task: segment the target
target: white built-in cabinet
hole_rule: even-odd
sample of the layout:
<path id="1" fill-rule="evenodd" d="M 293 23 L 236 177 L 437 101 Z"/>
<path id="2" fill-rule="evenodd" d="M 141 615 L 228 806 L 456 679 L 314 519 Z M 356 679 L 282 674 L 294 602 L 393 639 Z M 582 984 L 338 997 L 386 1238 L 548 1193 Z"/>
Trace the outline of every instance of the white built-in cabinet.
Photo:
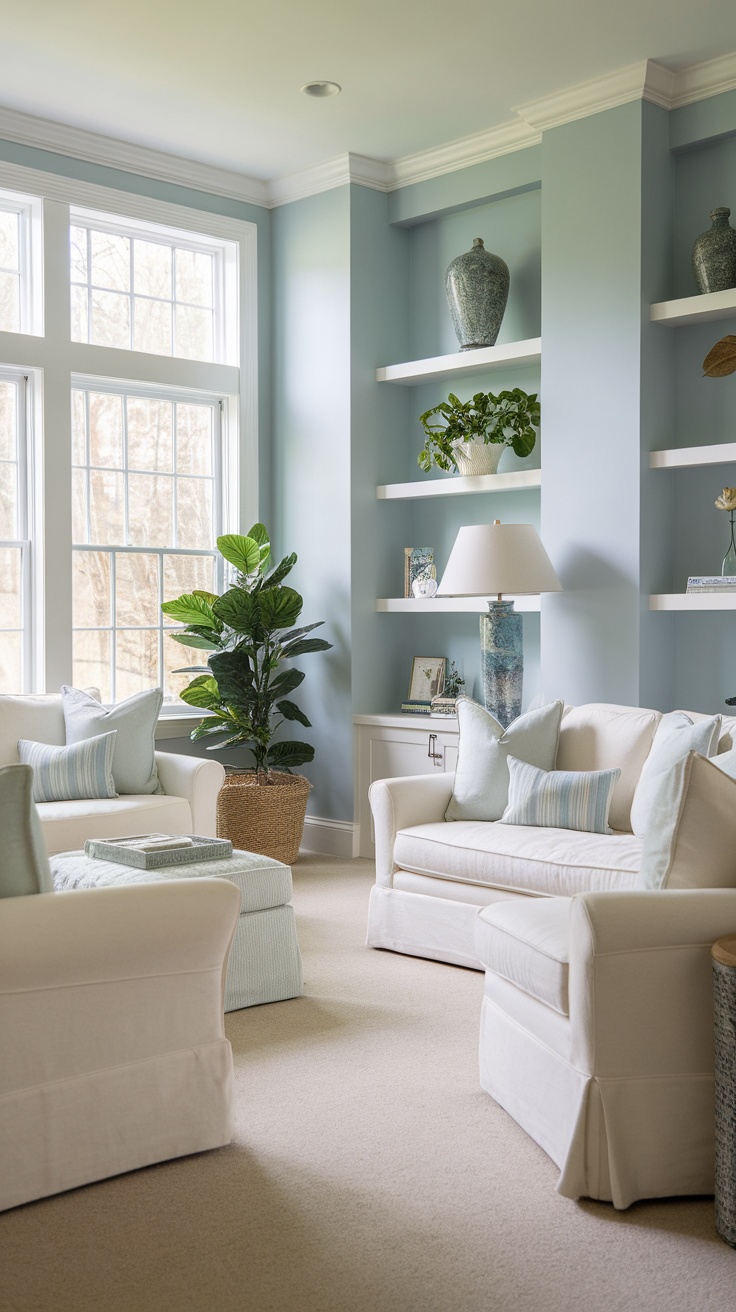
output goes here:
<path id="1" fill-rule="evenodd" d="M 676 328 L 706 322 L 733 318 L 736 314 L 736 288 L 723 291 L 693 296 L 652 304 L 650 308 L 650 320 L 666 326 Z M 736 442 L 702 446 L 664 449 L 650 453 L 650 468 L 655 469 L 680 469 L 736 463 Z M 736 611 L 736 592 L 728 595 L 675 593 L 671 594 L 652 594 L 649 598 L 649 610 L 656 611 Z"/>
<path id="2" fill-rule="evenodd" d="M 355 751 L 354 785 L 355 789 L 355 816 L 359 826 L 360 856 L 374 856 L 374 834 L 368 794 L 371 783 L 378 779 L 402 777 L 454 770 L 457 759 L 458 730 L 456 718 L 452 716 L 398 715 L 358 715 L 354 717 Z"/>

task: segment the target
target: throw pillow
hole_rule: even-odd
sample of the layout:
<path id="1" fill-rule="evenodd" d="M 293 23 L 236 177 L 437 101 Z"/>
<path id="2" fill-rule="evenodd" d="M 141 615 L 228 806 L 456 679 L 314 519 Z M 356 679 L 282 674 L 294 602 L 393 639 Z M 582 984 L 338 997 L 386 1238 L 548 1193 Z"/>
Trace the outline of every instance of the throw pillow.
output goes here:
<path id="1" fill-rule="evenodd" d="M 631 807 L 631 824 L 633 833 L 641 838 L 645 836 L 655 797 L 663 776 L 668 774 L 674 765 L 693 751 L 708 757 L 716 751 L 721 729 L 722 717 L 718 714 L 693 723 L 683 711 L 677 711 L 663 716 L 657 729 L 649 755 L 644 764 Z"/>
<path id="2" fill-rule="evenodd" d="M 522 714 L 505 729 L 488 711 L 468 697 L 461 697 L 456 701 L 459 734 L 458 757 L 451 799 L 445 814 L 445 821 L 473 819 L 493 822 L 501 818 L 508 800 L 509 775 L 507 761 L 509 754 L 545 770 L 554 769 L 563 704 L 560 700 Z"/>
<path id="3" fill-rule="evenodd" d="M 154 735 L 163 696 L 161 688 L 146 690 L 110 707 L 105 707 L 85 692 L 65 685 L 61 690 L 67 744 L 76 743 L 117 729 L 112 771 L 116 789 L 119 794 L 150 794 L 162 792 L 156 769 Z"/>
<path id="4" fill-rule="evenodd" d="M 722 766 L 700 754 L 691 752 L 663 775 L 653 805 L 643 847 L 638 885 L 647 889 L 736 887 L 736 780 Z M 735 753 L 726 753 L 720 761 L 736 770 L 736 761 L 725 762 L 725 756 L 734 757 Z"/>
<path id="5" fill-rule="evenodd" d="M 501 818 L 503 823 L 575 830 L 605 834 L 612 833 L 608 823 L 609 812 L 614 789 L 621 772 L 620 768 L 598 771 L 544 771 L 509 756 L 508 763 L 510 776 L 508 805 Z"/>
<path id="6" fill-rule="evenodd" d="M 21 763 L 31 766 L 33 773 L 33 794 L 35 802 L 45 802 L 110 798 L 117 796 L 111 769 L 117 732 L 112 732 L 69 746 L 56 746 L 20 739 L 17 745 Z"/>
<path id="7" fill-rule="evenodd" d="M 28 765 L 15 764 L 0 768 L 0 831 L 2 835 L 2 861 L 0 865 L 0 897 L 23 896 L 38 893 L 53 892 L 53 882 L 37 812 L 33 799 L 33 772 Z"/>

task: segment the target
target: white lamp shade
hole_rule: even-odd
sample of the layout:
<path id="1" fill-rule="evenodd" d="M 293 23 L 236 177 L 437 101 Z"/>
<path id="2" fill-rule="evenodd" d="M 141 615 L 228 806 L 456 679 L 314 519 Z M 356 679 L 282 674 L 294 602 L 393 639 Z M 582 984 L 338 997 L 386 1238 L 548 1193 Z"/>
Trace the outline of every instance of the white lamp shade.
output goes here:
<path id="1" fill-rule="evenodd" d="M 461 597 L 536 594 L 563 590 L 535 528 L 528 524 L 504 524 L 496 523 L 460 527 L 436 595 L 457 596 Z"/>

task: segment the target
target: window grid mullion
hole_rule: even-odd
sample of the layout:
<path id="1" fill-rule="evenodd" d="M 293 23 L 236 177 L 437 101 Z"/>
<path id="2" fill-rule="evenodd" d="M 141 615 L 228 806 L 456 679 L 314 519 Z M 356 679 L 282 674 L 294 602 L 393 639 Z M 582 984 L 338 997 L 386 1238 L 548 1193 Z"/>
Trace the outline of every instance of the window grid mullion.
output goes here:
<path id="1" fill-rule="evenodd" d="M 111 636 L 109 654 L 109 673 L 111 696 L 113 702 L 117 701 L 117 680 L 116 676 L 117 662 L 117 637 L 116 622 L 117 600 L 117 579 L 116 554 L 114 550 L 110 552 L 110 573 L 111 591 L 110 604 L 111 608 L 110 615 Z"/>

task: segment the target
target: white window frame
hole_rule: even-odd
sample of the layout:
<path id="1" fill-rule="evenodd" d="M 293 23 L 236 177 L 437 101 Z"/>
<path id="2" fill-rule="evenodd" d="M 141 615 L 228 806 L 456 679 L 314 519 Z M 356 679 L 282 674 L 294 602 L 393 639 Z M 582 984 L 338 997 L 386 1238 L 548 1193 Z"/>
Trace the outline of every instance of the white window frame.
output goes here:
<path id="1" fill-rule="evenodd" d="M 19 301 L 20 321 L 18 333 L 43 335 L 43 266 L 42 243 L 42 204 L 40 198 L 17 193 L 0 187 L 0 209 L 16 213 L 19 217 L 19 261 L 20 295 Z"/>
<path id="2" fill-rule="evenodd" d="M 0 382 L 13 382 L 17 388 L 17 434 L 18 448 L 17 471 L 17 534 L 16 538 L 0 539 L 0 547 L 19 547 L 21 552 L 20 619 L 21 649 L 21 686 L 18 691 L 24 693 L 30 691 L 35 683 L 32 657 L 34 634 L 33 624 L 34 604 L 33 570 L 34 510 L 31 496 L 34 447 L 32 422 L 33 408 L 30 403 L 33 380 L 24 369 L 0 366 Z"/>
<path id="3" fill-rule="evenodd" d="M 58 490 L 71 488 L 71 381 L 74 376 L 203 392 L 227 398 L 224 407 L 223 531 L 241 531 L 258 519 L 258 357 L 257 326 L 257 229 L 255 223 L 183 206 L 0 162 L 0 194 L 11 192 L 31 206 L 29 230 L 34 246 L 32 287 L 43 285 L 43 307 L 37 297 L 33 336 L 0 331 L 0 362 L 24 369 L 35 382 L 28 406 L 35 438 L 33 503 L 35 508 L 32 560 L 34 588 L 32 691 L 55 691 L 72 678 L 72 570 L 71 493 L 61 497 Z M 72 213 L 81 211 L 158 225 L 177 234 L 203 234 L 232 243 L 229 268 L 236 275 L 241 313 L 236 317 L 233 303 L 226 306 L 228 354 L 237 346 L 236 362 L 215 364 L 71 342 L 69 232 Z"/>

